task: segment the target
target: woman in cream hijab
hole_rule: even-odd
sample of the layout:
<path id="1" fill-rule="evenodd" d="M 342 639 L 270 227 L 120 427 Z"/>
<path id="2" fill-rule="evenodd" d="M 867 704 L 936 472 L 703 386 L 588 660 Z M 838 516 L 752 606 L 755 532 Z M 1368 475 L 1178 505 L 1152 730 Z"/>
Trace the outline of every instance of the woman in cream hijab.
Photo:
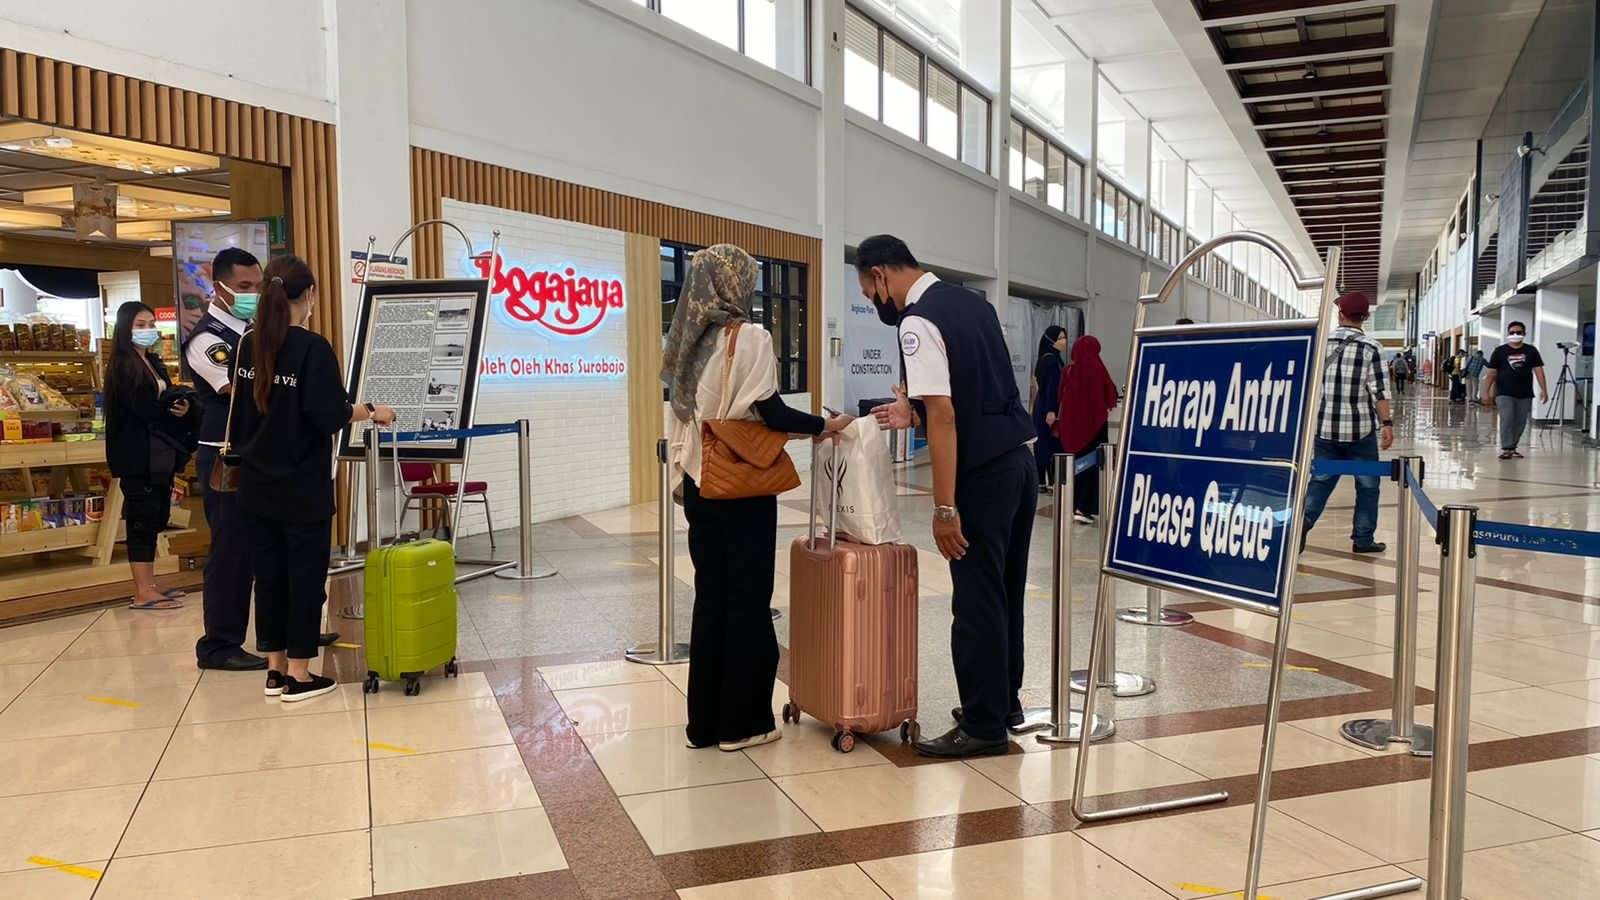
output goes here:
<path id="1" fill-rule="evenodd" d="M 791 434 L 818 435 L 836 432 L 850 422 L 850 416 L 834 416 L 827 420 L 789 408 L 780 397 L 776 358 L 769 333 L 748 319 L 759 266 L 742 248 L 720 243 L 693 255 L 665 343 L 662 378 L 670 387 L 669 445 L 674 495 L 682 503 L 688 523 L 689 552 L 695 568 L 695 600 L 690 645 L 687 745 L 696 750 L 714 745 L 731 752 L 779 739 L 770 704 L 780 654 L 769 611 L 773 588 L 777 530 L 776 496 L 720 501 L 702 498 L 697 487 L 702 465 L 701 422 L 707 419 L 750 419 Z M 731 324 L 740 325 L 724 394 L 724 363 Z"/>

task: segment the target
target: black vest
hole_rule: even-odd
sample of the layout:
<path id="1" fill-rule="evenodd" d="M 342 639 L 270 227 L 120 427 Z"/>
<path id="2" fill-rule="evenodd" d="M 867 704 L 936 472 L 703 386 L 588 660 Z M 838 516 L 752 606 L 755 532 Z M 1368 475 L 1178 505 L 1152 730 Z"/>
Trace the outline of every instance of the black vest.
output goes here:
<path id="1" fill-rule="evenodd" d="M 904 316 L 921 316 L 938 327 L 947 351 L 953 407 L 956 416 L 958 472 L 979 467 L 1036 437 L 1030 416 L 1022 404 L 999 320 L 993 306 L 977 293 L 956 285 L 938 281 L 927 289 L 921 298 L 905 310 Z"/>
<path id="2" fill-rule="evenodd" d="M 187 358 L 189 344 L 199 341 L 207 356 L 212 362 L 230 371 L 241 335 L 226 324 L 214 317 L 209 309 L 193 329 L 184 344 L 184 353 Z M 203 442 L 220 443 L 224 435 L 229 404 L 228 396 L 216 392 L 205 378 L 196 377 L 193 382 L 201 404 L 202 417 L 198 439 Z"/>

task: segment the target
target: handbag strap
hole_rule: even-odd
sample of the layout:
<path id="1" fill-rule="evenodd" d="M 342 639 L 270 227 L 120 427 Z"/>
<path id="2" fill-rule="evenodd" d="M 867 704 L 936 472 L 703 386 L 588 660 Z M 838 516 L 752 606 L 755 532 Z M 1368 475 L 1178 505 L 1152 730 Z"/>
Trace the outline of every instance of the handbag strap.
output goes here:
<path id="1" fill-rule="evenodd" d="M 727 347 L 724 360 L 722 384 L 721 410 L 716 419 L 725 419 L 731 407 L 731 395 L 730 391 L 731 369 L 734 358 L 740 328 L 742 323 L 735 321 L 726 326 L 727 338 Z"/>
<path id="2" fill-rule="evenodd" d="M 253 334 L 253 330 L 247 330 L 241 337 L 233 359 L 233 371 L 230 384 L 228 416 L 225 421 L 225 429 L 219 455 L 225 455 L 231 450 L 231 428 L 238 383 L 239 357 L 244 345 L 244 340 Z"/>

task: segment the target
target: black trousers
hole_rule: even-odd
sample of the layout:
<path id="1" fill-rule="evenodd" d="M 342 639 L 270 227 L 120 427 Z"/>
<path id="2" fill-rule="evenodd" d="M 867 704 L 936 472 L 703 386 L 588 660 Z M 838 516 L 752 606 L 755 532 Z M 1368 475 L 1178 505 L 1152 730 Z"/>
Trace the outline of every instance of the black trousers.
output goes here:
<path id="1" fill-rule="evenodd" d="M 246 530 L 253 552 L 257 646 L 259 652 L 285 652 L 291 659 L 310 659 L 318 656 L 322 607 L 326 600 L 327 571 L 331 554 L 331 519 L 308 523 L 286 523 L 257 516 L 246 517 Z"/>
<path id="2" fill-rule="evenodd" d="M 123 518 L 126 524 L 126 542 L 130 563 L 150 563 L 154 561 L 158 535 L 167 527 L 170 517 L 173 474 L 169 472 L 142 477 L 125 477 L 118 480 L 123 496 Z"/>
<path id="3" fill-rule="evenodd" d="M 219 493 L 207 490 L 203 495 L 204 511 L 211 534 L 211 547 L 204 568 L 203 607 L 205 632 L 196 644 L 196 657 L 202 662 L 221 658 L 241 648 L 249 621 L 252 581 L 250 542 L 236 492 Z M 201 485 L 209 484 L 209 475 L 219 456 L 215 448 L 201 447 L 196 460 Z"/>
<path id="4" fill-rule="evenodd" d="M 1029 550 L 1038 497 L 1036 468 L 1027 447 L 1019 447 L 976 468 L 958 473 L 955 502 L 968 546 L 965 556 L 949 563 L 953 586 L 951 647 L 963 712 L 962 727 L 968 734 L 981 739 L 1004 738 L 1007 715 L 1021 710 L 1020 695 L 1024 671 L 1023 614 Z"/>
<path id="5" fill-rule="evenodd" d="M 775 496 L 732 500 L 704 500 L 693 480 L 685 477 L 682 491 L 690 555 L 695 567 L 695 597 L 690 644 L 687 739 L 698 745 L 740 740 L 775 729 L 771 703 L 780 653 L 769 610 L 773 591 L 777 510 Z"/>
<path id="6" fill-rule="evenodd" d="M 1075 475 L 1074 482 L 1074 512 L 1089 516 L 1099 515 L 1100 497 L 1100 467 L 1096 466 Z M 1076 457 L 1080 457 L 1103 445 L 1109 438 L 1108 426 L 1104 424 L 1088 444 L 1076 450 Z"/>

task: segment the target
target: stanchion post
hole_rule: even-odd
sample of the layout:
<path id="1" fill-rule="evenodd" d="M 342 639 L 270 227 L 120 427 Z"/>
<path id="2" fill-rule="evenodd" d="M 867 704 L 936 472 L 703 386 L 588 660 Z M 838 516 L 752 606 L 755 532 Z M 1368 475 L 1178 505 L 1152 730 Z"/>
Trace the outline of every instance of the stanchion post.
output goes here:
<path id="1" fill-rule="evenodd" d="M 1431 789 L 1429 856 L 1427 894 L 1430 900 L 1458 900 L 1462 896 L 1464 839 L 1471 686 L 1471 663 L 1475 608 L 1476 554 L 1473 534 L 1477 517 L 1477 507 L 1452 505 L 1440 510 L 1438 533 L 1441 570 L 1435 694 L 1435 748 Z"/>
<path id="2" fill-rule="evenodd" d="M 658 439 L 657 453 L 660 470 L 659 533 L 658 550 L 660 558 L 658 587 L 659 601 L 657 642 L 639 645 L 624 651 L 627 661 L 649 665 L 666 665 L 690 661 L 688 644 L 674 642 L 675 614 L 675 556 L 674 535 L 676 518 L 672 495 L 672 480 L 667 439 Z"/>
<path id="3" fill-rule="evenodd" d="M 527 418 L 517 420 L 518 460 L 519 518 L 518 526 L 519 554 L 518 564 L 515 570 L 507 569 L 495 573 L 497 577 L 515 580 L 535 580 L 555 576 L 556 570 L 548 565 L 535 565 L 533 561 L 531 464 L 531 423 Z"/>
<path id="4" fill-rule="evenodd" d="M 1361 718 L 1347 721 L 1340 728 L 1346 740 L 1371 749 L 1382 750 L 1390 743 L 1408 743 L 1412 756 L 1432 756 L 1434 743 L 1434 728 L 1415 724 L 1415 696 L 1421 515 L 1410 493 L 1409 482 L 1420 479 L 1422 457 L 1407 456 L 1396 459 L 1393 478 L 1400 494 L 1397 511 L 1397 560 L 1395 606 L 1392 716 L 1388 719 Z"/>
<path id="5" fill-rule="evenodd" d="M 1036 738 L 1044 744 L 1077 743 L 1081 741 L 1084 722 L 1083 713 L 1071 709 L 1072 679 L 1071 655 L 1072 637 L 1071 604 L 1072 529 L 1071 515 L 1074 504 L 1075 457 L 1071 454 L 1056 454 L 1053 458 L 1054 487 L 1052 576 L 1053 594 L 1052 635 L 1051 729 Z M 1101 740 L 1114 734 L 1115 726 L 1113 720 L 1096 717 L 1089 728 L 1091 741 Z"/>
<path id="6" fill-rule="evenodd" d="M 1156 688 L 1155 681 L 1144 676 L 1116 670 L 1116 653 L 1115 624 L 1119 617 L 1113 597 L 1111 602 L 1097 604 L 1098 614 L 1105 618 L 1104 628 L 1106 643 L 1097 672 L 1099 686 L 1112 689 L 1113 697 L 1124 698 L 1141 696 L 1154 692 Z M 1111 507 L 1115 501 L 1116 451 L 1115 444 L 1109 442 L 1101 445 L 1099 463 L 1099 502 L 1101 529 L 1111 527 L 1107 524 L 1116 520 Z M 1088 682 L 1088 669 L 1074 671 L 1072 675 L 1072 690 L 1082 693 L 1086 690 Z"/>

